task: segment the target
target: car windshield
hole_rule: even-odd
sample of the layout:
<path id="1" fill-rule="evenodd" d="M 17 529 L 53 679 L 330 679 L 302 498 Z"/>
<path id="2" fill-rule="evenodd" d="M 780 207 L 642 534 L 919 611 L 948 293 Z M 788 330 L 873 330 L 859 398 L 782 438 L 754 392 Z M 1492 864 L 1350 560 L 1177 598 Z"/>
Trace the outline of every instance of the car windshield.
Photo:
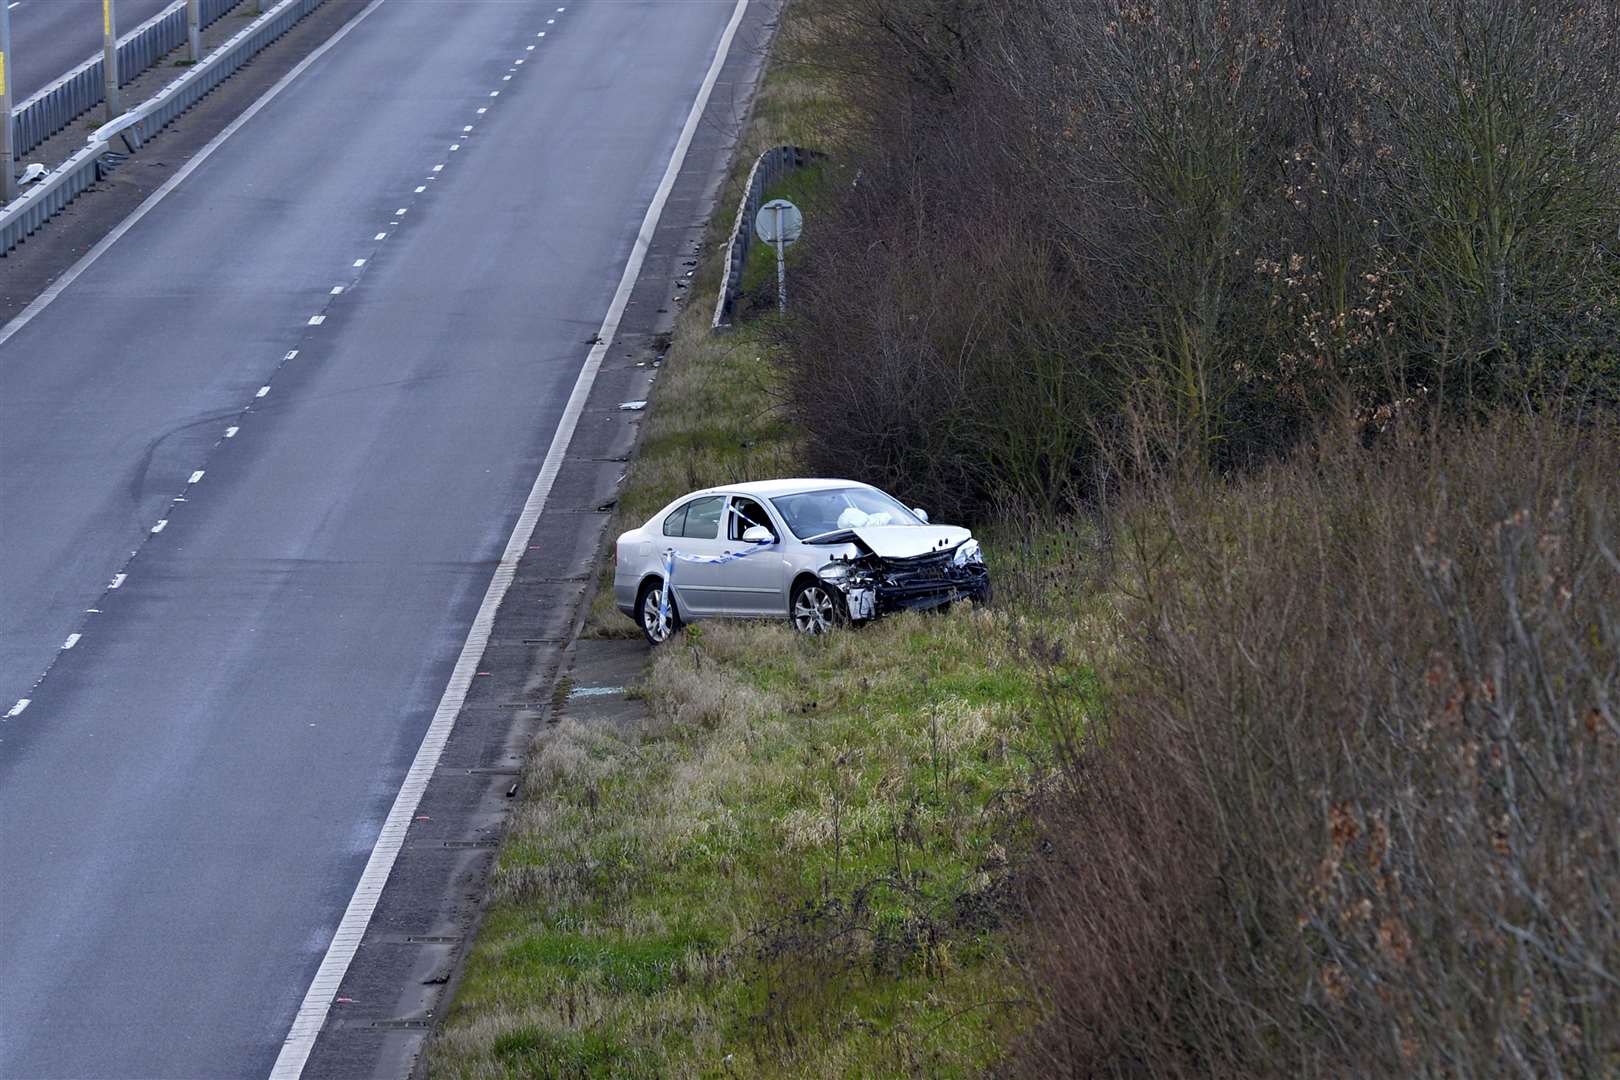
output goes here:
<path id="1" fill-rule="evenodd" d="M 902 504 L 878 490 L 864 486 L 813 491 L 776 497 L 770 500 L 781 514 L 790 530 L 799 538 L 809 538 L 844 529 L 885 525 L 921 525 L 920 521 Z"/>

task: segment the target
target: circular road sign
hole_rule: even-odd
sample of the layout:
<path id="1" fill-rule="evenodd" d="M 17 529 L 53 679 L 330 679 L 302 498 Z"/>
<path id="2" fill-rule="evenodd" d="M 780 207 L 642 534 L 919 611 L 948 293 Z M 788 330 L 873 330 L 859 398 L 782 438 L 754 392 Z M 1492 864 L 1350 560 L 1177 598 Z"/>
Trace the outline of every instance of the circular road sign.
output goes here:
<path id="1" fill-rule="evenodd" d="M 762 205 L 754 221 L 756 234 L 764 243 L 773 244 L 778 240 L 778 220 L 780 220 L 781 242 L 789 245 L 801 236 L 803 221 L 802 214 L 797 206 L 785 199 L 776 199 Z"/>

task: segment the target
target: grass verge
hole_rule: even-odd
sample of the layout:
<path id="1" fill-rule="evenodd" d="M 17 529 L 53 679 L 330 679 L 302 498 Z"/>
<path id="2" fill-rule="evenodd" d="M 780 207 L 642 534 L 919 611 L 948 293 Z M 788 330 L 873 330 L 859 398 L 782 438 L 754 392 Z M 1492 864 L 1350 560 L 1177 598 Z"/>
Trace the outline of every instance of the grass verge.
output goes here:
<path id="1" fill-rule="evenodd" d="M 1010 868 L 1025 837 L 1026 804 L 1097 691 L 1087 668 L 1060 659 L 1085 653 L 1087 626 L 1068 610 L 1014 618 L 1004 611 L 962 608 L 944 616 L 906 616 L 818 641 L 799 638 L 784 624 L 699 624 L 654 657 L 646 684 L 647 720 L 618 730 L 561 720 L 532 748 L 523 793 L 491 884 L 491 903 L 446 1022 L 428 1049 L 431 1074 L 452 1077 L 970 1075 L 981 1072 L 1032 1017 L 1008 933 Z M 694 487 L 800 472 L 798 437 L 779 410 L 778 373 L 763 335 L 745 325 L 722 337 L 709 335 L 707 303 L 696 299 L 676 322 L 639 451 L 624 481 L 613 531 L 637 525 L 668 500 Z M 733 195 L 757 151 L 783 143 L 826 147 L 835 141 L 838 104 L 815 75 L 777 65 L 765 78 L 747 143 L 733 169 Z M 593 637 L 637 634 L 600 588 L 585 631 Z M 712 298 L 719 267 L 711 257 L 693 293 Z M 732 197 L 716 216 L 714 249 L 736 203 Z M 803 32 L 790 11 L 782 34 Z"/>

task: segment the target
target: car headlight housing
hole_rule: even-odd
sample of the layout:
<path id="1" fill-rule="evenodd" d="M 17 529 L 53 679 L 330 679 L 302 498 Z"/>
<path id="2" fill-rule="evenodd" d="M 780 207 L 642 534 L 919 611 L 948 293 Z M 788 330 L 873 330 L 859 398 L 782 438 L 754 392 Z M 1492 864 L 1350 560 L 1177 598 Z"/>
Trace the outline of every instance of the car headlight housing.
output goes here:
<path id="1" fill-rule="evenodd" d="M 849 576 L 850 570 L 848 565 L 840 562 L 834 562 L 821 567 L 818 576 L 827 582 L 841 582 Z"/>
<path id="2" fill-rule="evenodd" d="M 983 563 L 982 553 L 978 542 L 973 539 L 968 539 L 958 546 L 953 557 L 953 565 L 957 567 L 964 567 L 970 565 Z"/>

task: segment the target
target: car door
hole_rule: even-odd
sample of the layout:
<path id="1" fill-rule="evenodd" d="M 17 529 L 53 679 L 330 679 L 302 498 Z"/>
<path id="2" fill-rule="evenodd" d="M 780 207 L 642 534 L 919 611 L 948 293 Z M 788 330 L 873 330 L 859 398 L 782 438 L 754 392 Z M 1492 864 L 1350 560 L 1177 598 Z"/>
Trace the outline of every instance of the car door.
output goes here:
<path id="1" fill-rule="evenodd" d="M 760 525 L 769 529 L 778 542 L 719 568 L 724 572 L 719 583 L 725 592 L 723 601 L 730 612 L 746 616 L 780 616 L 786 611 L 785 584 L 786 565 L 781 546 L 782 529 L 760 501 L 747 496 L 733 495 L 729 500 L 726 516 L 727 550 L 735 552 L 748 551 L 756 546 L 743 541 L 742 535 L 751 525 Z"/>
<path id="2" fill-rule="evenodd" d="M 722 555 L 728 546 L 722 535 L 722 520 L 727 505 L 724 495 L 709 495 L 691 499 L 666 516 L 663 528 L 665 545 L 676 553 L 703 558 L 713 558 Z M 690 562 L 677 558 L 672 567 L 671 582 L 678 609 L 683 617 L 710 616 L 724 613 L 717 571 L 725 568 L 702 562 Z"/>

